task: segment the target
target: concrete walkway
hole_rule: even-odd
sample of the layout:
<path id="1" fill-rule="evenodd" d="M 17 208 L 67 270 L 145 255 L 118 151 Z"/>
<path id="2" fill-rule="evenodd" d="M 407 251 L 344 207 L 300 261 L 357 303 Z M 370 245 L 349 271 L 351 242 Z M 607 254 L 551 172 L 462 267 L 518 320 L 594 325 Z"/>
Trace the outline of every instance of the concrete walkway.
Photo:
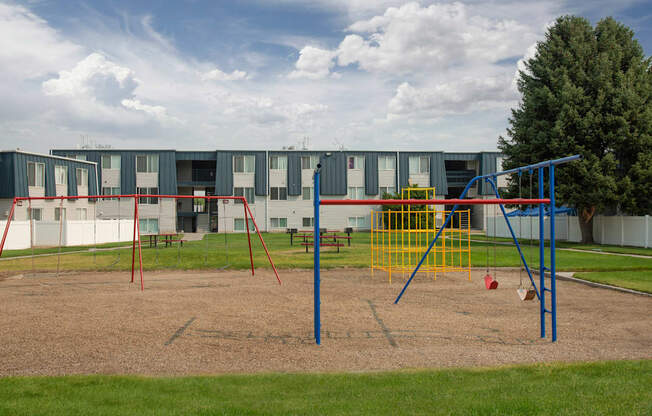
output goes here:
<path id="1" fill-rule="evenodd" d="M 195 232 L 197 233 L 183 233 L 183 239 L 189 241 L 201 241 L 203 238 L 205 234 L 206 233 Z"/>

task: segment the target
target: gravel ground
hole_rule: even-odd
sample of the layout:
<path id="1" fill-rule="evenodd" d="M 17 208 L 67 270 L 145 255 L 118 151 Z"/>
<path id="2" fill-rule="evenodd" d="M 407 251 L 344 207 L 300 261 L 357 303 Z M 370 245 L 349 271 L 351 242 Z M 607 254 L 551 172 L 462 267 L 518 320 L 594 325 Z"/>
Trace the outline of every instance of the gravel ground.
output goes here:
<path id="1" fill-rule="evenodd" d="M 472 282 L 462 274 L 439 275 L 436 282 L 423 274 L 415 279 L 398 306 L 392 303 L 403 284 L 395 275 L 391 286 L 380 272 L 371 278 L 368 270 L 338 269 L 322 271 L 322 346 L 316 346 L 312 338 L 313 322 L 312 272 L 304 270 L 281 270 L 282 286 L 278 286 L 271 271 L 258 270 L 255 278 L 245 271 L 193 272 L 146 272 L 144 293 L 137 284 L 129 284 L 128 273 L 97 273 L 8 278 L 0 281 L 0 375 L 127 374 L 170 375 L 288 371 L 367 371 L 412 368 L 491 366 L 496 364 L 652 358 L 652 299 L 558 280 L 558 343 L 539 338 L 538 301 L 520 302 L 515 291 L 519 283 L 518 270 L 498 270 L 499 290 L 485 291 L 482 270 L 474 270 Z"/>

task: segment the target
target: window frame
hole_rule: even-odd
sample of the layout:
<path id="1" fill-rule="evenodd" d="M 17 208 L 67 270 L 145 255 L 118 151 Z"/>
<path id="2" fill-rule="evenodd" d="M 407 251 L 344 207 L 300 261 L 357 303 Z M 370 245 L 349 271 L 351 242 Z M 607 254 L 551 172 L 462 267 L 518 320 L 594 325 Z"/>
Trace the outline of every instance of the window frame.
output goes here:
<path id="1" fill-rule="evenodd" d="M 314 217 L 302 217 L 302 227 L 314 227 Z M 306 220 L 308 220 L 309 225 L 306 225 Z"/>
<path id="2" fill-rule="evenodd" d="M 287 155 L 270 155 L 269 158 L 269 169 L 272 170 L 287 170 L 287 159 L 288 159 Z M 273 167 L 272 159 L 276 161 L 276 167 Z M 284 161 L 284 163 L 280 163 L 280 161 Z"/>
<path id="3" fill-rule="evenodd" d="M 233 166 L 232 167 L 233 173 L 255 173 L 255 155 L 234 155 L 232 161 Z M 242 171 L 237 170 L 238 162 L 237 164 L 237 159 L 242 159 Z M 249 159 L 251 162 L 249 165 L 247 162 Z M 251 168 L 248 171 L 248 165 Z"/>
<path id="4" fill-rule="evenodd" d="M 43 219 L 43 208 L 36 208 L 32 207 L 34 208 L 28 209 L 28 213 L 29 221 L 42 221 Z M 33 218 L 35 217 L 34 213 L 38 211 L 38 218 Z"/>
<path id="5" fill-rule="evenodd" d="M 383 171 L 396 170 L 396 161 L 395 157 L 391 156 L 383 155 L 378 157 L 379 161 L 378 162 L 378 169 Z M 387 163 L 388 161 L 392 161 L 391 162 L 392 167 L 387 167 Z M 381 159 L 383 161 L 382 165 L 384 165 L 385 166 L 381 166 Z"/>
<path id="6" fill-rule="evenodd" d="M 350 170 L 364 170 L 365 164 L 365 160 L 364 156 L 356 155 L 351 155 L 347 157 L 347 169 Z M 351 166 L 351 159 L 353 159 L 353 167 L 349 167 Z M 356 163 L 359 161 L 361 163 Z"/>
<path id="7" fill-rule="evenodd" d="M 236 196 L 244 196 L 247 201 L 247 203 L 251 205 L 255 203 L 255 188 L 253 187 L 234 187 L 233 190 L 233 195 Z M 243 204 L 243 202 L 239 200 L 235 200 L 234 203 L 237 204 Z M 248 195 L 252 197 L 250 199 Z"/>
<path id="8" fill-rule="evenodd" d="M 159 195 L 158 187 L 137 187 L 137 194 L 154 195 Z M 139 204 L 144 205 L 158 205 L 160 198 L 154 197 L 139 197 Z"/>
<path id="9" fill-rule="evenodd" d="M 54 221 L 61 221 L 60 216 L 62 211 L 60 210 L 63 210 L 63 221 L 66 221 L 67 219 L 67 211 L 66 207 L 55 207 L 54 210 Z"/>
<path id="10" fill-rule="evenodd" d="M 355 200 L 366 199 L 365 189 L 364 186 L 360 187 L 349 186 L 347 189 L 347 199 Z"/>
<path id="11" fill-rule="evenodd" d="M 88 220 L 88 209 L 84 207 L 82 208 L 76 208 L 76 210 L 77 216 L 79 220 Z M 79 215 L 83 212 L 84 213 L 83 217 L 83 219 L 81 215 Z"/>
<path id="12" fill-rule="evenodd" d="M 67 166 L 59 165 L 55 165 L 55 186 L 58 185 L 67 185 L 68 181 L 68 168 Z M 59 177 L 61 172 L 63 172 L 63 178 L 61 184 L 59 181 Z"/>
<path id="13" fill-rule="evenodd" d="M 287 191 L 287 187 L 270 187 L 270 200 L 275 201 L 287 201 L 288 199 Z M 284 194 L 285 198 L 281 198 L 281 192 L 282 188 L 284 190 Z M 276 198 L 274 198 L 274 190 L 276 190 Z"/>
<path id="14" fill-rule="evenodd" d="M 141 154 L 135 156 L 136 173 L 159 173 L 159 154 Z M 145 170 L 143 171 L 139 170 L 139 158 L 145 158 Z"/>
<path id="15" fill-rule="evenodd" d="M 287 228 L 287 217 L 270 217 L 270 228 L 277 229 Z M 285 220 L 285 225 L 281 225 L 281 220 Z M 276 220 L 276 225 L 274 225 L 274 220 Z"/>
<path id="16" fill-rule="evenodd" d="M 101 169 L 106 170 L 120 170 L 121 168 L 121 155 L 111 154 L 104 154 L 101 158 Z M 109 166 L 107 167 L 105 162 L 105 158 L 108 158 L 108 164 Z M 117 159 L 117 163 L 118 167 L 114 166 Z"/>
<path id="17" fill-rule="evenodd" d="M 76 168 L 75 173 L 76 175 L 77 187 L 81 186 L 85 186 L 88 187 L 88 169 L 84 168 Z M 81 176 L 80 174 L 81 171 Z"/>
<path id="18" fill-rule="evenodd" d="M 319 156 L 301 156 L 301 169 L 304 170 L 314 170 L 319 162 Z M 308 159 L 308 167 L 304 167 L 304 160 Z"/>
<path id="19" fill-rule="evenodd" d="M 312 187 L 302 187 L 302 200 L 307 201 L 313 200 L 314 198 L 314 188 Z M 306 198 L 306 196 L 305 191 L 308 190 L 308 198 Z"/>
<path id="20" fill-rule="evenodd" d="M 45 187 L 45 163 L 32 161 L 28 161 L 27 166 L 28 186 L 33 187 Z M 30 177 L 30 165 L 34 165 L 34 171 L 33 180 L 34 184 L 31 184 Z"/>

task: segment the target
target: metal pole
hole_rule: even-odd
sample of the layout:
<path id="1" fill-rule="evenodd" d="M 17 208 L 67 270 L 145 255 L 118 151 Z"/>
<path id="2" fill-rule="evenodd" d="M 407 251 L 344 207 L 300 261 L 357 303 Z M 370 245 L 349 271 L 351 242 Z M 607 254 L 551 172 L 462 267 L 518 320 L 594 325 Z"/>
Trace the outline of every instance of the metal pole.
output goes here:
<path id="1" fill-rule="evenodd" d="M 313 241 L 314 263 L 314 334 L 316 345 L 321 345 L 320 328 L 320 232 L 320 222 L 319 211 L 320 203 L 319 184 L 320 176 L 319 167 L 315 170 L 313 178 L 314 200 L 314 230 Z"/>
<path id="2" fill-rule="evenodd" d="M 552 340 L 554 343 L 557 339 L 556 288 L 556 260 L 555 245 L 556 247 L 555 238 L 555 194 L 555 166 L 551 165 L 549 168 L 550 179 L 549 177 L 550 185 L 549 193 L 551 202 L 550 203 L 550 252 L 551 262 L 550 266 L 551 280 L 551 310 Z"/>
<path id="3" fill-rule="evenodd" d="M 252 250 L 251 243 L 249 227 L 249 222 L 247 212 L 248 203 L 245 198 L 243 201 L 243 207 L 245 219 L 245 223 L 248 241 L 250 258 L 252 277 L 254 274 L 254 267 Z"/>
<path id="4" fill-rule="evenodd" d="M 4 247 L 5 243 L 8 233 L 10 225 L 11 222 L 14 215 L 15 208 L 16 204 L 16 202 L 15 197 L 12 204 L 12 205 L 7 221 L 1 242 L 0 243 L 0 255 L 1 257 Z"/>
<path id="5" fill-rule="evenodd" d="M 540 301 L 540 324 L 541 338 L 545 338 L 545 294 L 546 290 L 545 285 L 545 264 L 544 241 L 544 204 L 540 203 L 539 206 L 539 251 Z M 539 194 L 540 200 L 544 195 L 544 169 L 540 167 L 538 170 L 538 182 Z"/>

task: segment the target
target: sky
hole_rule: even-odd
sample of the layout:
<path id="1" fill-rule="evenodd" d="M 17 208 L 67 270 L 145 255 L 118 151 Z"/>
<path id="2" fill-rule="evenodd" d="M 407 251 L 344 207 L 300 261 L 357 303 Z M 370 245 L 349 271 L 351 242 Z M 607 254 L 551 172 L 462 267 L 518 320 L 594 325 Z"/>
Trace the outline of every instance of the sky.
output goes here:
<path id="1" fill-rule="evenodd" d="M 617 1 L 534 1 L 494 0 L 490 1 L 302 0 L 57 1 L 0 1 L 0 148 L 45 152 L 53 148 L 73 148 L 83 144 L 128 148 L 152 148 L 185 150 L 246 149 L 278 150 L 286 146 L 307 145 L 311 149 L 462 151 L 495 151 L 498 136 L 505 134 L 511 109 L 517 106 L 520 98 L 515 86 L 519 66 L 534 53 L 537 41 L 543 40 L 546 29 L 559 15 L 572 14 L 587 17 L 593 24 L 609 15 L 633 29 L 647 56 L 652 55 L 652 1 L 625 0 Z"/>

